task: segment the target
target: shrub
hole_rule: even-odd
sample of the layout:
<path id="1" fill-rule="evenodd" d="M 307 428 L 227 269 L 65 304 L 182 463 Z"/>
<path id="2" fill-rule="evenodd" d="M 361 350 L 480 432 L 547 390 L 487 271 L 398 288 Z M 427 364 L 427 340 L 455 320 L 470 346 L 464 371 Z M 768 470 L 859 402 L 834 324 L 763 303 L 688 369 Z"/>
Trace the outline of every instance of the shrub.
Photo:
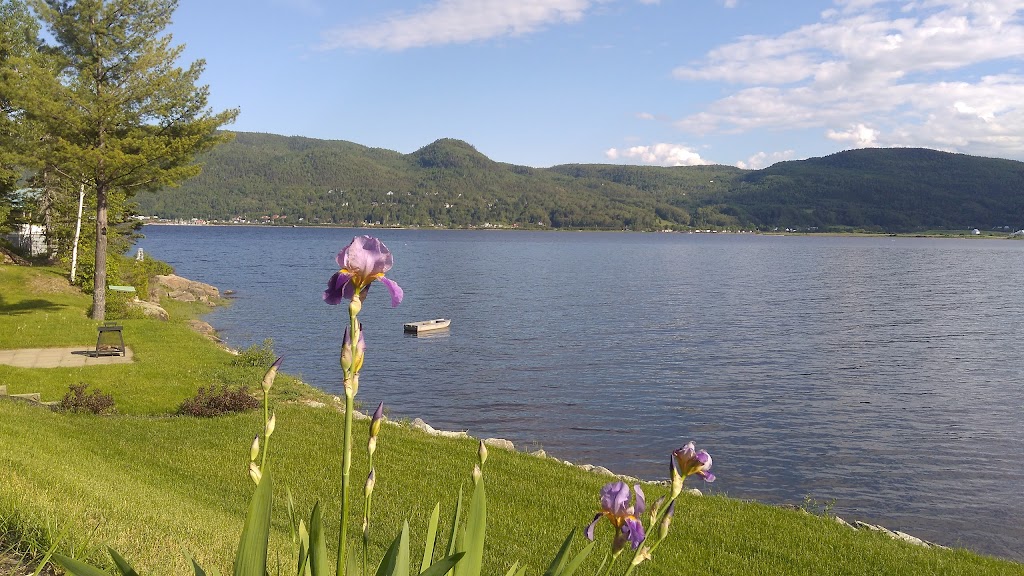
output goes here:
<path id="1" fill-rule="evenodd" d="M 212 417 L 230 413 L 244 412 L 257 408 L 260 404 L 259 400 L 251 394 L 245 385 L 235 388 L 224 385 L 218 387 L 212 385 L 208 387 L 200 387 L 197 393 L 194 397 L 185 400 L 178 409 L 177 414 L 182 415 L 201 417 Z"/>
<path id="2" fill-rule="evenodd" d="M 267 338 L 260 344 L 254 344 L 241 351 L 231 361 L 232 365 L 237 366 L 242 366 L 268 368 L 273 364 L 277 357 L 273 349 L 273 339 Z"/>
<path id="3" fill-rule="evenodd" d="M 58 411 L 64 412 L 102 414 L 111 414 L 116 412 L 113 398 L 110 394 L 106 394 L 95 389 L 87 391 L 88 384 L 84 383 L 70 385 L 68 391 L 57 406 Z"/>

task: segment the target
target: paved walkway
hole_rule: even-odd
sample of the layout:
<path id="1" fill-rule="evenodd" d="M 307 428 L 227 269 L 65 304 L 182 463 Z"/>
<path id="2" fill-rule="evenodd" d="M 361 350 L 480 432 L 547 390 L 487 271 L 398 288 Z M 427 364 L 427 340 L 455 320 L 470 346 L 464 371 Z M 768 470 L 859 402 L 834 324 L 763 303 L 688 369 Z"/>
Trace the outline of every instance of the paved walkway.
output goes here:
<path id="1" fill-rule="evenodd" d="M 63 348 L 45 348 L 0 350 L 0 364 L 24 368 L 80 367 L 87 366 L 130 363 L 134 360 L 131 348 L 126 348 L 125 356 L 95 356 L 95 345 L 91 346 L 82 346 Z"/>

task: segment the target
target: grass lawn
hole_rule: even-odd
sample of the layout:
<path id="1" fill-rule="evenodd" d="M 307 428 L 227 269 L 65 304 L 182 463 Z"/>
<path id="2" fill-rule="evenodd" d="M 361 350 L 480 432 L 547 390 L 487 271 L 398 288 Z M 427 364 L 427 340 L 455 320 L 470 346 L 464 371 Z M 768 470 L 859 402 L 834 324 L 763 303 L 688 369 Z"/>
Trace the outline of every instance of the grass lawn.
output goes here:
<path id="1" fill-rule="evenodd" d="M 231 355 L 186 327 L 197 308 L 171 305 L 172 320 L 125 320 L 125 339 L 136 355 L 134 364 L 65 369 L 19 369 L 0 365 L 0 381 L 12 392 L 41 392 L 44 400 L 59 400 L 71 384 L 85 382 L 113 396 L 119 414 L 108 416 L 57 413 L 28 404 L 0 400 L 0 550 L 13 545 L 30 552 L 46 548 L 67 528 L 58 550 L 110 567 L 104 551 L 108 544 L 130 560 L 141 573 L 188 574 L 183 551 L 193 554 L 201 564 L 228 574 L 252 488 L 247 472 L 249 444 L 263 423 L 258 412 L 204 419 L 172 415 L 180 403 L 204 385 L 219 384 L 258 386 L 264 369 L 231 365 Z M 928 549 L 898 542 L 879 534 L 849 530 L 828 518 L 722 497 L 682 496 L 669 538 L 637 574 L 1024 574 L 1024 565 L 957 550 Z M 488 492 L 488 535 L 483 573 L 503 575 L 515 560 L 528 565 L 530 574 L 540 575 L 570 529 L 582 529 L 596 512 L 598 489 L 610 479 L 557 462 L 492 448 L 484 476 Z M 287 575 L 293 562 L 285 504 L 287 487 L 304 517 L 318 498 L 324 507 L 328 547 L 334 547 L 338 526 L 342 415 L 330 398 L 287 376 L 280 376 L 271 394 L 278 427 L 271 439 L 269 468 L 276 484 L 271 557 Z M 470 490 L 469 475 L 477 456 L 475 440 L 435 438 L 397 425 L 384 426 L 377 453 L 371 558 L 379 558 L 405 518 L 410 521 L 414 555 L 424 536 L 427 517 L 437 501 L 442 503 L 442 525 L 448 524 L 460 484 Z M 67 287 L 58 270 L 0 265 L 0 348 L 89 345 L 95 341 L 95 323 L 86 318 L 90 298 Z M 360 534 L 361 486 L 366 474 L 364 421 L 357 421 L 350 535 Z M 594 573 L 611 539 L 611 526 L 602 522 L 597 531 L 599 546 L 580 573 Z M 665 491 L 661 486 L 647 485 L 649 502 Z M 309 406 L 300 399 L 320 400 L 324 406 Z"/>

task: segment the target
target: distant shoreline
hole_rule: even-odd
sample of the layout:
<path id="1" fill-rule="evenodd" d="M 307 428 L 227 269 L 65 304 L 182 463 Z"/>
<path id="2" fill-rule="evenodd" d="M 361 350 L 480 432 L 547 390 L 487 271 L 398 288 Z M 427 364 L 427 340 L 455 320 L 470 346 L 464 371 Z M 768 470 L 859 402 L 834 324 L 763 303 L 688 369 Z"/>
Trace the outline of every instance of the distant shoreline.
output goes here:
<path id="1" fill-rule="evenodd" d="M 209 222 L 199 223 L 177 222 L 143 222 L 143 226 L 218 227 L 276 228 L 341 229 L 372 230 L 398 230 L 461 231 L 555 232 L 588 232 L 613 233 L 670 234 L 733 235 L 747 235 L 793 237 L 841 237 L 894 238 L 940 238 L 963 239 L 999 239 L 1024 240 L 1024 235 L 1020 231 L 1010 233 L 1004 232 L 984 231 L 974 235 L 970 230 L 945 232 L 939 231 L 909 232 L 898 233 L 872 232 L 761 231 L 701 230 L 671 230 L 651 231 L 561 228 L 480 227 L 468 228 L 393 226 L 357 226 L 333 224 L 303 224 L 297 225 L 246 223 Z"/>

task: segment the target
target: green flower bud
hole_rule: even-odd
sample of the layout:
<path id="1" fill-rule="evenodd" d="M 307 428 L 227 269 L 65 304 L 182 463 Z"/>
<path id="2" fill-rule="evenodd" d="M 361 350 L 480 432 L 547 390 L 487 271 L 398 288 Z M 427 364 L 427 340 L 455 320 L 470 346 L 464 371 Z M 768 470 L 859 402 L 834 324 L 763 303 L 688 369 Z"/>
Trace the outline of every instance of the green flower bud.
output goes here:
<path id="1" fill-rule="evenodd" d="M 276 426 L 276 413 L 272 413 L 266 425 L 265 433 L 265 437 L 269 438 L 273 433 Z"/>
<path id="2" fill-rule="evenodd" d="M 262 387 L 265 392 L 269 392 L 276 377 L 277 371 L 283 360 L 283 357 L 278 357 L 274 362 L 266 373 L 263 380 Z"/>
<path id="3" fill-rule="evenodd" d="M 488 451 L 484 442 L 481 440 L 479 443 L 478 451 L 478 455 L 479 465 L 482 467 L 485 463 L 487 459 L 488 455 Z"/>
<path id="4" fill-rule="evenodd" d="M 253 462 L 255 461 L 259 454 L 259 437 L 255 436 L 253 441 L 251 445 L 250 454 L 250 461 Z"/>
<path id="5" fill-rule="evenodd" d="M 373 491 L 375 484 L 375 469 L 371 469 L 366 481 L 364 488 L 364 497 L 369 498 Z"/>
<path id="6" fill-rule="evenodd" d="M 261 479 L 261 472 L 259 466 L 255 462 L 251 462 L 249 466 L 249 474 L 254 483 L 258 485 Z"/>

